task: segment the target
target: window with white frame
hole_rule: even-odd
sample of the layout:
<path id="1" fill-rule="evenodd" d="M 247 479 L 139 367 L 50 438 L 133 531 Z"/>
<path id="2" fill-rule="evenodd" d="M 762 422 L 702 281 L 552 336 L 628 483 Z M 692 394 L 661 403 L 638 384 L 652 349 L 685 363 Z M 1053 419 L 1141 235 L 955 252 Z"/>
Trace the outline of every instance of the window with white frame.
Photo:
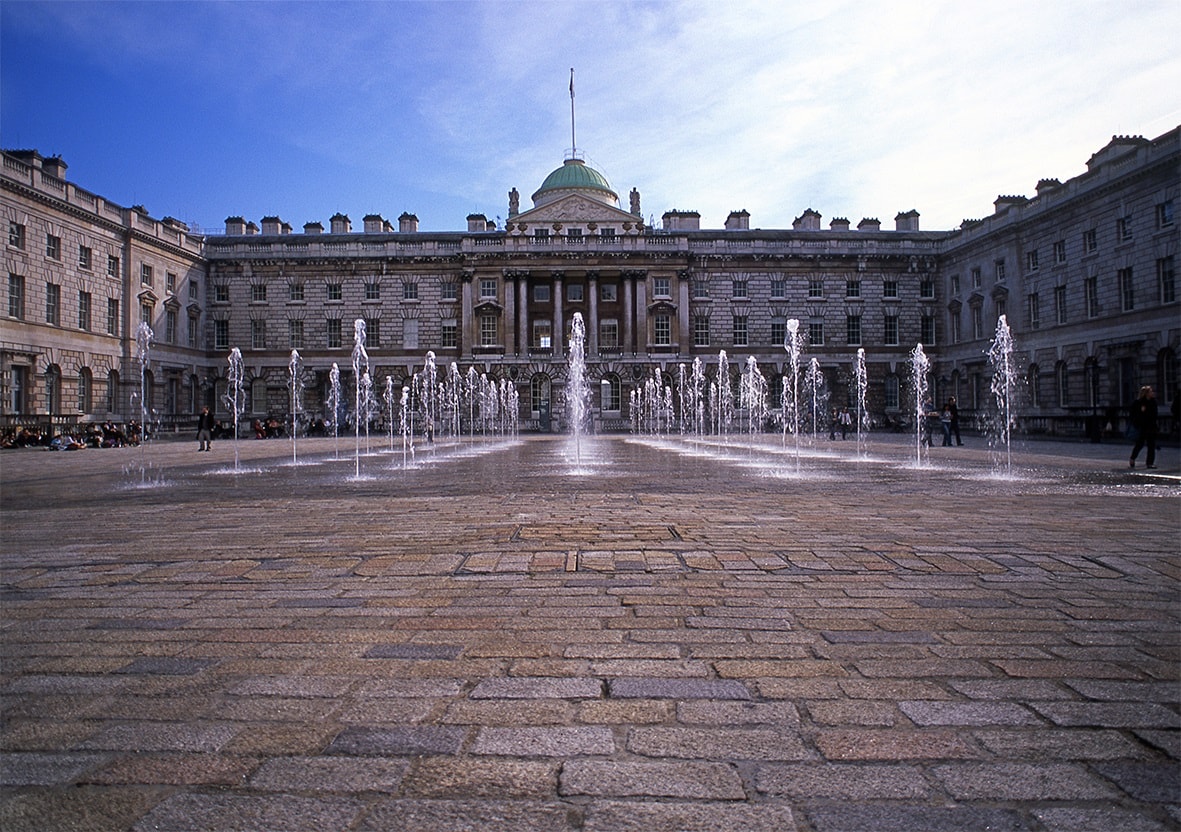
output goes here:
<path id="1" fill-rule="evenodd" d="M 1133 275 L 1132 267 L 1128 267 L 1117 270 L 1117 278 L 1121 302 L 1121 310 L 1125 312 L 1133 311 L 1135 308 L 1135 297 Z"/>

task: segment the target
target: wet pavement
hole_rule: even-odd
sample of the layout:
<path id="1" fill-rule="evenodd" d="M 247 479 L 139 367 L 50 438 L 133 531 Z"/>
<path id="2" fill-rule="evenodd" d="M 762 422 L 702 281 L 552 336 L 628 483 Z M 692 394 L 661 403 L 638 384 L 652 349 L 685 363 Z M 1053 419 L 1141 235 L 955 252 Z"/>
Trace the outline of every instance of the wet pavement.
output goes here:
<path id="1" fill-rule="evenodd" d="M 205 455 L 190 441 L 84 452 L 11 451 L 0 454 L 0 828 L 7 830 L 765 830 L 809 832 L 916 830 L 1167 830 L 1181 828 L 1181 453 L 1162 449 L 1157 470 L 1127 469 L 1127 446 L 1048 441 L 1017 446 L 1005 471 L 977 438 L 962 448 L 932 448 L 919 465 L 907 436 L 795 444 L 772 436 L 733 442 L 605 438 L 439 443 L 404 462 L 401 449 L 354 457 L 354 438 L 300 442 L 250 441 L 219 442 Z"/>

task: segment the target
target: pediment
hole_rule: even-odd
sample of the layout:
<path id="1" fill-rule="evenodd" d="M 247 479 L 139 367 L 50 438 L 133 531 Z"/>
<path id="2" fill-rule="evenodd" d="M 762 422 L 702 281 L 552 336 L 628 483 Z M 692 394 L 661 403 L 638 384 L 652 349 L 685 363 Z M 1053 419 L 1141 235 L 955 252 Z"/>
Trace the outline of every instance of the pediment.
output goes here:
<path id="1" fill-rule="evenodd" d="M 557 222 L 565 224 L 574 223 L 607 223 L 620 226 L 621 231 L 624 223 L 638 224 L 642 223 L 642 218 L 585 196 L 573 194 L 519 214 L 509 220 L 510 231 L 516 229 L 522 224 L 532 227 L 539 225 L 547 225 Z"/>

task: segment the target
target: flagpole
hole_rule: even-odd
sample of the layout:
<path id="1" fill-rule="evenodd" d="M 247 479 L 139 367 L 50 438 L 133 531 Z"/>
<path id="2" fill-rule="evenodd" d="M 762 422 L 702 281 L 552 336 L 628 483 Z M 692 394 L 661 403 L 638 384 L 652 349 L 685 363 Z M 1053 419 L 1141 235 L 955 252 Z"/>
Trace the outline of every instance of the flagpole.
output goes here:
<path id="1" fill-rule="evenodd" d="M 577 154 L 575 138 L 574 82 L 574 68 L 570 69 L 570 87 L 569 87 L 571 102 L 571 116 L 572 158 L 575 158 Z"/>

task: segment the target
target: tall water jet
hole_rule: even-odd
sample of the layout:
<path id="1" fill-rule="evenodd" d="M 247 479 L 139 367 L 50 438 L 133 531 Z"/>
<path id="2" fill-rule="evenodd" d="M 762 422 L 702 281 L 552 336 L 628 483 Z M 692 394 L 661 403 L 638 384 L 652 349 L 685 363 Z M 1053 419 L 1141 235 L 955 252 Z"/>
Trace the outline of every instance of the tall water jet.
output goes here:
<path id="1" fill-rule="evenodd" d="M 781 397 L 784 427 L 784 444 L 789 430 L 793 436 L 795 444 L 795 461 L 797 473 L 800 465 L 799 442 L 800 427 L 799 422 L 799 366 L 802 347 L 802 334 L 799 329 L 799 320 L 790 318 L 786 323 L 784 346 L 788 356 L 787 376 L 784 381 Z"/>
<path id="2" fill-rule="evenodd" d="M 1011 444 L 1011 429 L 1013 421 L 1013 409 L 1018 380 L 1014 371 L 1013 360 L 1014 345 L 1006 314 L 998 317 L 995 335 L 987 352 L 989 364 L 992 370 L 991 389 L 997 411 L 995 428 L 992 432 L 996 441 L 1003 447 L 1006 476 L 1011 477 L 1012 473 Z"/>
<path id="3" fill-rule="evenodd" d="M 235 347 L 231 351 L 228 357 L 227 391 L 224 398 L 224 403 L 232 415 L 233 419 L 235 462 L 235 470 L 239 470 L 239 449 L 238 445 L 239 427 L 239 420 L 245 409 L 244 380 L 244 368 L 243 359 L 239 348 Z"/>
<path id="4" fill-rule="evenodd" d="M 677 391 L 680 408 L 678 421 L 679 431 L 682 435 L 686 433 L 687 411 L 687 398 L 688 394 L 686 372 L 686 366 L 682 361 L 678 366 L 678 374 Z"/>
<path id="5" fill-rule="evenodd" d="M 476 434 L 476 408 L 481 394 L 480 381 L 480 377 L 474 366 L 470 366 L 466 376 L 466 380 L 465 387 L 468 398 L 469 420 L 469 432 L 473 442 Z"/>
<path id="6" fill-rule="evenodd" d="M 387 375 L 383 396 L 383 400 L 387 409 L 387 422 L 389 438 L 389 450 L 392 454 L 395 448 L 394 444 L 395 416 L 394 410 L 397 399 L 394 382 L 392 377 Z"/>
<path id="7" fill-rule="evenodd" d="M 369 360 L 366 348 L 366 325 L 363 319 L 359 318 L 354 320 L 354 346 L 352 354 L 352 364 L 355 386 L 355 476 L 359 477 L 360 453 L 360 434 L 362 415 L 363 376 L 368 376 Z"/>
<path id="8" fill-rule="evenodd" d="M 447 378 L 444 388 L 444 397 L 450 435 L 457 440 L 461 438 L 461 405 L 463 382 L 456 362 L 450 362 Z"/>
<path id="9" fill-rule="evenodd" d="M 293 464 L 298 464 L 297 454 L 298 415 L 302 412 L 302 392 L 303 388 L 302 373 L 302 360 L 297 350 L 292 349 L 288 367 L 289 373 L 289 387 L 290 397 L 292 460 Z"/>
<path id="10" fill-rule="evenodd" d="M 922 343 L 918 343 L 910 355 L 911 375 L 911 383 L 914 396 L 915 442 L 915 465 L 920 468 L 923 463 L 923 447 L 930 438 L 926 432 L 928 415 L 928 377 L 930 370 L 930 362 L 923 349 Z"/>
<path id="11" fill-rule="evenodd" d="M 870 425 L 867 403 L 868 381 L 864 348 L 858 348 L 854 365 L 854 376 L 856 391 L 856 406 L 857 410 L 856 419 L 857 452 L 860 457 L 864 452 L 863 443 L 863 431 L 867 433 Z"/>
<path id="12" fill-rule="evenodd" d="M 150 357 L 151 345 L 154 335 L 153 331 L 147 322 L 141 322 L 138 326 L 136 332 L 137 358 L 140 370 L 140 438 L 141 484 L 146 478 L 146 462 L 145 458 L 148 433 L 148 371 L 150 364 Z"/>
<path id="13" fill-rule="evenodd" d="M 329 374 L 329 404 L 331 408 L 331 423 L 333 427 L 335 459 L 339 459 L 339 425 L 341 406 L 341 388 L 340 371 L 337 363 L 333 361 Z"/>
<path id="14" fill-rule="evenodd" d="M 403 458 L 403 469 L 407 464 L 407 455 L 408 451 L 413 455 L 413 438 L 412 413 L 410 402 L 411 389 L 408 385 L 402 387 L 401 398 L 401 420 L 400 427 L 402 440 Z"/>
<path id="15" fill-rule="evenodd" d="M 423 428 L 426 440 L 433 453 L 433 442 L 438 412 L 437 368 L 436 357 L 434 351 L 428 351 L 425 357 L 423 370 L 416 377 L 416 390 L 423 413 Z"/>
<path id="16" fill-rule="evenodd" d="M 704 365 L 699 357 L 693 361 L 690 385 L 690 404 L 692 417 L 693 431 L 695 435 L 700 436 L 704 431 L 705 395 L 705 380 Z"/>
<path id="17" fill-rule="evenodd" d="M 585 358 L 585 326 L 581 312 L 574 312 L 569 347 L 569 372 L 568 403 L 574 439 L 576 464 L 581 465 L 581 442 L 587 419 L 590 395 Z"/>
<path id="18" fill-rule="evenodd" d="M 730 376 L 728 357 L 725 350 L 720 350 L 716 383 L 715 407 L 718 432 L 719 436 L 724 436 L 728 433 L 733 420 L 733 410 L 734 402 Z"/>
<path id="19" fill-rule="evenodd" d="M 369 370 L 364 370 L 359 383 L 360 393 L 359 397 L 361 410 L 358 416 L 358 424 L 364 424 L 365 444 L 365 454 L 370 454 L 370 426 L 378 410 L 376 398 L 374 394 L 374 383 Z"/>
<path id="20" fill-rule="evenodd" d="M 761 432 L 768 414 L 767 399 L 767 381 L 758 367 L 757 358 L 749 355 L 740 384 L 740 406 L 746 414 L 746 427 L 753 446 L 756 435 Z"/>
<path id="21" fill-rule="evenodd" d="M 817 358 L 813 357 L 810 361 L 808 368 L 805 372 L 804 383 L 805 395 L 809 404 L 813 443 L 817 441 L 819 432 L 828 418 L 828 404 L 829 394 L 826 381 Z"/>

